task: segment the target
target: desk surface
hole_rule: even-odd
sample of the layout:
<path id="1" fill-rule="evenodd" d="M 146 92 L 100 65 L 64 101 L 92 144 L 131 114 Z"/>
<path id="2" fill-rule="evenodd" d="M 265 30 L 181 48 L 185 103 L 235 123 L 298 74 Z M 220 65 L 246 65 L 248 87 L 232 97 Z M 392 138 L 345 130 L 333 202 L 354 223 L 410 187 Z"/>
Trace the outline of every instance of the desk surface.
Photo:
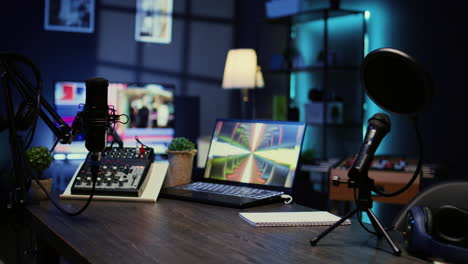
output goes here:
<path id="1" fill-rule="evenodd" d="M 28 206 L 26 212 L 30 217 L 31 225 L 40 237 L 70 261 L 80 263 L 201 263 L 297 263 L 415 263 L 423 261 L 404 254 L 400 257 L 396 257 L 391 254 L 385 240 L 378 242 L 374 236 L 365 232 L 356 221 L 350 226 L 339 227 L 322 239 L 316 247 L 311 247 L 308 241 L 326 228 L 324 227 L 253 227 L 239 217 L 238 213 L 245 211 L 298 211 L 310 209 L 297 205 L 285 205 L 280 203 L 241 210 L 168 199 L 159 199 L 157 203 L 143 203 L 94 201 L 82 215 L 75 217 L 70 217 L 61 213 L 48 201 Z M 81 206 L 84 201 L 62 202 L 61 204 Z M 375 249 L 378 244 L 384 249 Z"/>

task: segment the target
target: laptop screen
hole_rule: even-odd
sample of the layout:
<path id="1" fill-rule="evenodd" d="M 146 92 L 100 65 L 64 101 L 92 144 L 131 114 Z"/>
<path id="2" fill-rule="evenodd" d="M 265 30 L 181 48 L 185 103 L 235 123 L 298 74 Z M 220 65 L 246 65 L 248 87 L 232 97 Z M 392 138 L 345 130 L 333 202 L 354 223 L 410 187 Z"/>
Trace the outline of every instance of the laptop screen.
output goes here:
<path id="1" fill-rule="evenodd" d="M 218 119 L 216 123 L 207 157 L 207 161 L 204 173 L 204 179 L 281 187 L 288 188 L 292 188 L 293 182 L 300 153 L 306 125 L 301 122 L 273 121 L 256 121 L 224 119 Z"/>

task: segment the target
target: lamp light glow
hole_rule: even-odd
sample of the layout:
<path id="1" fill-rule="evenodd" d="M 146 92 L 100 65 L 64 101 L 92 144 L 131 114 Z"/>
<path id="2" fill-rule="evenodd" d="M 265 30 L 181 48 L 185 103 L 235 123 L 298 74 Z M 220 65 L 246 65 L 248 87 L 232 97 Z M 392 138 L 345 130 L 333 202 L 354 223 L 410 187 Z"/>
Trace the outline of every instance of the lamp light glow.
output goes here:
<path id="1" fill-rule="evenodd" d="M 226 61 L 223 78 L 222 87 L 224 89 L 255 89 L 256 85 L 257 73 L 257 57 L 256 52 L 252 49 L 232 49 L 234 50 L 229 50 Z"/>

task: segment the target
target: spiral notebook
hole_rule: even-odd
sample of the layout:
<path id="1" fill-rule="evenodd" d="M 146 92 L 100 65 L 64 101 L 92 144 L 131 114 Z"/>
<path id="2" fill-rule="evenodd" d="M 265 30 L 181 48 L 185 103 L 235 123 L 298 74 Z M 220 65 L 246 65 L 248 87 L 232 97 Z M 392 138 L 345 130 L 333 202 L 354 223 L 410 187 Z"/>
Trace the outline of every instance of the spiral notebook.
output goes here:
<path id="1" fill-rule="evenodd" d="M 246 212 L 242 213 L 239 213 L 239 216 L 245 220 L 250 224 L 254 226 L 260 227 L 279 226 L 315 226 L 332 225 L 341 218 L 328 212 L 324 211 L 313 211 L 311 212 L 254 212 L 250 213 Z M 350 225 L 351 221 L 347 219 L 340 225 Z"/>

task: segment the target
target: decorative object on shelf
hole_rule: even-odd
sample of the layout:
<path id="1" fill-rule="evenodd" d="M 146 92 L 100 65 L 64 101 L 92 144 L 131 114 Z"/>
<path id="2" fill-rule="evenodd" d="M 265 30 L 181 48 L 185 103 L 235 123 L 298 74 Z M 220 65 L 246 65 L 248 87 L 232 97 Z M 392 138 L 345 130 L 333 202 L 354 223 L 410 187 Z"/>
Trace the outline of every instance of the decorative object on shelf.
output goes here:
<path id="1" fill-rule="evenodd" d="M 292 121 L 299 121 L 299 115 L 300 117 L 299 109 L 293 100 L 290 100 L 288 111 L 288 115 L 287 120 Z"/>
<path id="2" fill-rule="evenodd" d="M 330 0 L 330 7 L 331 9 L 335 9 L 335 10 L 340 8 L 340 0 Z"/>
<path id="3" fill-rule="evenodd" d="M 233 49 L 228 52 L 223 76 L 222 87 L 224 89 L 241 89 L 242 93 L 242 117 L 247 118 L 251 116 L 248 114 L 249 94 L 249 90 L 264 87 L 263 77 L 260 68 L 257 63 L 257 56 L 255 50 L 251 49 Z"/>
<path id="4" fill-rule="evenodd" d="M 292 45 L 290 45 L 283 51 L 283 55 L 284 59 L 282 68 L 289 70 L 296 68 L 299 68 L 304 67 L 304 60 L 301 53 L 300 52 L 297 48 Z"/>
<path id="5" fill-rule="evenodd" d="M 306 122 L 313 124 L 325 124 L 324 117 L 324 102 L 312 102 L 305 104 L 306 114 Z M 326 104 L 327 110 L 326 115 L 326 124 L 343 124 L 343 103 L 339 101 L 330 101 Z"/>
<path id="6" fill-rule="evenodd" d="M 337 55 L 335 50 L 328 50 L 326 55 L 323 50 L 321 51 L 320 51 L 318 56 L 317 58 L 317 62 L 316 66 L 324 66 L 326 62 L 328 64 L 326 65 L 333 67 L 337 65 Z"/>
<path id="7" fill-rule="evenodd" d="M 290 15 L 295 14 L 301 11 L 302 7 L 302 0 L 271 0 L 265 3 L 266 14 L 268 18 L 275 18 Z"/>
<path id="8" fill-rule="evenodd" d="M 316 152 L 313 148 L 310 148 L 303 150 L 301 154 L 301 163 L 304 164 L 316 164 L 317 160 L 316 159 Z"/>
<path id="9" fill-rule="evenodd" d="M 173 139 L 169 145 L 167 152 L 169 157 L 169 169 L 164 181 L 163 188 L 175 186 L 190 183 L 191 181 L 194 157 L 196 153 L 195 144 L 186 138 L 184 137 L 178 137 Z"/>
<path id="10" fill-rule="evenodd" d="M 52 161 L 52 157 L 51 154 L 47 148 L 43 146 L 38 147 L 32 147 L 26 151 L 26 158 L 29 165 L 32 170 L 37 173 L 37 178 L 40 183 L 49 194 L 52 189 L 52 178 L 43 178 L 43 171 L 49 167 Z M 33 179 L 31 183 L 30 194 L 31 200 L 39 201 L 42 200 L 47 200 L 47 196 L 37 182 Z"/>
<path id="11" fill-rule="evenodd" d="M 279 54 L 272 54 L 269 58 L 268 62 L 268 66 L 269 70 L 280 70 L 282 69 L 285 62 L 284 59 L 283 55 Z"/>
<path id="12" fill-rule="evenodd" d="M 308 98 L 311 101 L 323 101 L 323 92 L 320 90 L 316 88 L 314 88 L 310 90 L 309 89 Z"/>
<path id="13" fill-rule="evenodd" d="M 279 95 L 275 95 L 273 98 L 273 120 L 283 121 L 287 120 L 287 103 L 286 96 Z"/>
<path id="14" fill-rule="evenodd" d="M 309 90 L 308 97 L 311 102 L 305 104 L 306 122 L 313 124 L 324 124 L 324 113 L 325 105 L 323 91 L 314 88 Z M 343 124 L 343 105 L 342 100 L 338 97 L 334 97 L 333 100 L 327 101 L 326 106 L 327 109 L 326 114 L 326 124 Z"/>

